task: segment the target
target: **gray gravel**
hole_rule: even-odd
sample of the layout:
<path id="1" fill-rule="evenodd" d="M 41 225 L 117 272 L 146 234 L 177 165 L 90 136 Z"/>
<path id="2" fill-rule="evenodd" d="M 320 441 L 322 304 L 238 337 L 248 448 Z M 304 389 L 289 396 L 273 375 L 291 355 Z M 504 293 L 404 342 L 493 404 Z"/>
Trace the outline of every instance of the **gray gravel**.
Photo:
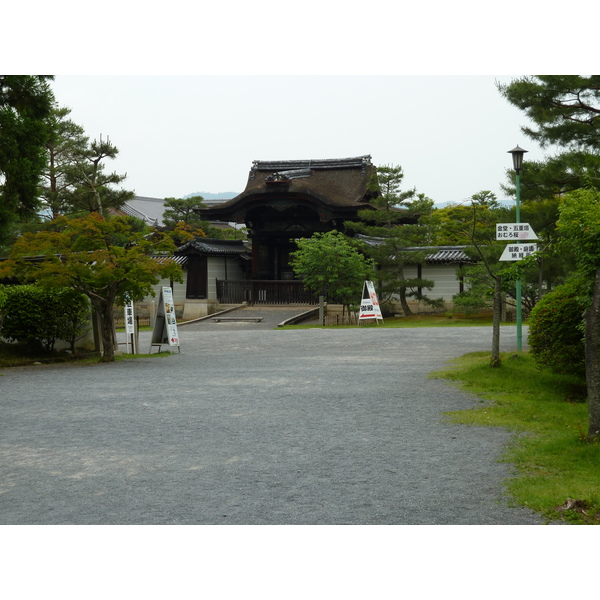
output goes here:
<path id="1" fill-rule="evenodd" d="M 444 421 L 443 412 L 473 407 L 477 399 L 426 375 L 452 357 L 491 347 L 490 328 L 404 329 L 271 330 L 284 311 L 273 311 L 262 324 L 201 322 L 180 327 L 181 352 L 168 357 L 83 366 L 35 366 L 0 371 L 0 524 L 540 524 L 544 521 L 531 511 L 508 506 L 501 483 L 511 474 L 510 465 L 497 462 L 511 435 L 503 429 L 453 425 Z M 515 329 L 502 328 L 503 350 L 515 349 Z"/>

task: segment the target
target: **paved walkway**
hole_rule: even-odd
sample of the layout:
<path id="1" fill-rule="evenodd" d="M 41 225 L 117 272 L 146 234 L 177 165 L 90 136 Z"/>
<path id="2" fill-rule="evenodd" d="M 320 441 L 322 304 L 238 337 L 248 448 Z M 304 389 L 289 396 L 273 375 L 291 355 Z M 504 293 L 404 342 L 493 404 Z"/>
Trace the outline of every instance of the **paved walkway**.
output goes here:
<path id="1" fill-rule="evenodd" d="M 497 461 L 510 435 L 502 429 L 453 425 L 444 421 L 443 412 L 474 406 L 474 398 L 426 374 L 454 356 L 491 347 L 490 328 L 270 330 L 251 323 L 199 323 L 180 326 L 181 353 L 109 364 L 39 366 L 0 370 L 0 524 L 538 524 L 543 521 L 528 510 L 507 506 L 501 482 L 510 475 L 510 466 Z M 502 328 L 502 349 L 515 349 L 515 329 Z"/>

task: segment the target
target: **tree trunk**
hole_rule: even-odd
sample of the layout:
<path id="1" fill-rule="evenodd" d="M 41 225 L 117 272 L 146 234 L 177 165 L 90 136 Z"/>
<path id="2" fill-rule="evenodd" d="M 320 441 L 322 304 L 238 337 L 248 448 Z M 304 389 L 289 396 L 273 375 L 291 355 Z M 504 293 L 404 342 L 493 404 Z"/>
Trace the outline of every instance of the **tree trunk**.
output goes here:
<path id="1" fill-rule="evenodd" d="M 99 362 L 111 362 L 115 360 L 115 347 L 114 326 L 113 303 L 103 299 L 99 300 L 97 299 L 93 301 L 94 309 L 98 317 L 100 329 L 100 336 L 102 340 L 102 356 Z"/>
<path id="2" fill-rule="evenodd" d="M 600 440 L 600 268 L 596 273 L 596 277 L 592 299 L 592 303 L 586 315 L 585 355 L 589 421 L 588 436 L 589 441 Z"/>
<path id="3" fill-rule="evenodd" d="M 501 278 L 497 275 L 494 279 L 494 296 L 493 319 L 492 353 L 490 362 L 490 366 L 495 367 L 501 367 L 500 349 L 500 320 L 502 305 Z"/>
<path id="4" fill-rule="evenodd" d="M 400 284 L 399 291 L 399 295 L 401 306 L 406 317 L 412 314 L 412 312 L 408 304 L 406 296 L 406 286 Z M 398 272 L 399 276 L 399 280 L 402 282 L 405 281 L 404 273 L 401 267 Z"/>

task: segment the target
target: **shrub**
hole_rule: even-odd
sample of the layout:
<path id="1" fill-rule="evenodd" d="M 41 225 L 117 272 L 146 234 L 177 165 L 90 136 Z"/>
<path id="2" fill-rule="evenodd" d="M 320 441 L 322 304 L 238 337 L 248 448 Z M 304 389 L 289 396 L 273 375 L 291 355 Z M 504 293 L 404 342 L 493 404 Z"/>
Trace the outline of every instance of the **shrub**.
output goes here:
<path id="1" fill-rule="evenodd" d="M 589 298 L 582 284 L 576 281 L 572 281 L 556 288 L 542 298 L 532 310 L 529 319 L 529 344 L 531 353 L 536 361 L 540 366 L 547 367 L 556 373 L 585 374 L 584 313 L 589 303 Z"/>
<path id="2" fill-rule="evenodd" d="M 74 351 L 75 340 L 85 332 L 90 312 L 86 298 L 72 289 L 63 288 L 45 289 L 35 285 L 5 286 L 3 305 L 0 309 L 2 314 L 0 334 L 8 340 L 23 343 L 32 351 L 42 350 L 52 351 L 57 340 L 68 341 Z"/>

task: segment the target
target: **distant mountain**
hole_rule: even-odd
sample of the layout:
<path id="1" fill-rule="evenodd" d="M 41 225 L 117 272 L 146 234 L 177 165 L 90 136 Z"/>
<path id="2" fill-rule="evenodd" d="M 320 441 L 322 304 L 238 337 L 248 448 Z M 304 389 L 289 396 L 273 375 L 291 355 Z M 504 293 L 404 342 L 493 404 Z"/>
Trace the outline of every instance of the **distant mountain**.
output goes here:
<path id="1" fill-rule="evenodd" d="M 182 197 L 186 199 L 191 197 L 200 195 L 206 200 L 219 200 L 223 201 L 234 198 L 235 196 L 239 195 L 239 192 L 223 192 L 219 193 L 201 192 L 194 192 Z"/>

